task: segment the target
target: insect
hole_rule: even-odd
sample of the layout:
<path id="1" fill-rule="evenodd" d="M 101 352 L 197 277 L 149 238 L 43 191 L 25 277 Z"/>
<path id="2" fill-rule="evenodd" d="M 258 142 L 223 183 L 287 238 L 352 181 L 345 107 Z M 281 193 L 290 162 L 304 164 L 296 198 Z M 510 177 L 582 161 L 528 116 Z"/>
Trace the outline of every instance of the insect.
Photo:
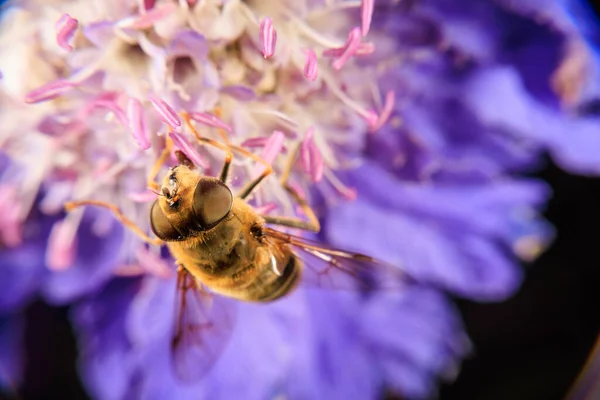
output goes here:
<path id="1" fill-rule="evenodd" d="M 149 185 L 157 190 L 157 197 L 150 209 L 150 227 L 158 239 L 150 237 L 111 204 L 90 200 L 67 203 L 66 210 L 85 205 L 94 205 L 109 208 L 119 220 L 149 243 L 158 244 L 166 243 L 178 266 L 177 278 L 178 300 L 172 350 L 175 369 L 179 377 L 186 381 L 200 379 L 213 365 L 233 328 L 233 308 L 227 299 L 256 302 L 271 302 L 288 294 L 300 284 L 323 288 L 367 290 L 401 287 L 407 283 L 407 277 L 400 269 L 365 255 L 334 249 L 313 241 L 274 229 L 269 224 L 315 232 L 320 230 L 319 222 L 309 205 L 287 182 L 296 155 L 292 154 L 281 177 L 281 183 L 291 197 L 302 209 L 308 221 L 298 218 L 260 215 L 245 201 L 266 177 L 272 173 L 271 165 L 239 146 L 229 145 L 201 136 L 195 129 L 186 114 L 181 114 L 187 126 L 200 142 L 220 148 L 226 153 L 225 162 L 218 177 L 203 176 L 181 152 L 177 153 L 180 164 L 169 169 L 159 187 L 149 178 Z M 234 151 L 266 165 L 264 171 L 255 179 L 251 181 L 234 196 L 227 182 Z M 159 162 L 169 154 L 170 147 L 159 158 Z"/>

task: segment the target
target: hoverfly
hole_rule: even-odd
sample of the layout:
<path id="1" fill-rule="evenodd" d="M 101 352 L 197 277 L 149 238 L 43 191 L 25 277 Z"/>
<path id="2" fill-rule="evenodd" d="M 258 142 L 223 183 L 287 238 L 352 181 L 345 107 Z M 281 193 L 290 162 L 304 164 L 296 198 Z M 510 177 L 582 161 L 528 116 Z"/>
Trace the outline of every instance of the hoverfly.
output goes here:
<path id="1" fill-rule="evenodd" d="M 180 164 L 169 169 L 160 186 L 155 184 L 158 196 L 150 208 L 150 227 L 158 239 L 150 238 L 115 206 L 104 202 L 89 200 L 70 202 L 65 205 L 67 212 L 82 205 L 95 205 L 110 209 L 117 219 L 147 242 L 155 244 L 166 244 L 178 266 L 177 273 L 178 302 L 176 306 L 176 323 L 172 343 L 172 353 L 176 375 L 186 382 L 201 379 L 214 363 L 233 329 L 233 314 L 227 298 L 244 301 L 264 303 L 274 301 L 292 292 L 300 284 L 323 288 L 366 290 L 403 287 L 409 279 L 399 268 L 365 255 L 332 248 L 320 243 L 274 229 L 267 225 L 275 225 L 315 232 L 320 230 L 319 221 L 308 204 L 287 182 L 297 151 L 290 158 L 281 178 L 281 183 L 291 197 L 301 208 L 308 219 L 260 215 L 245 201 L 266 177 L 273 172 L 271 166 L 257 156 L 241 147 L 223 143 L 201 136 L 192 125 L 189 116 L 185 113 L 181 116 L 198 141 L 221 149 L 226 152 L 225 162 L 218 177 L 203 176 L 182 152 L 175 151 Z M 251 181 L 234 196 L 226 183 L 234 151 L 264 164 L 266 169 L 255 179 Z M 168 145 L 157 163 L 165 161 L 171 150 Z"/>

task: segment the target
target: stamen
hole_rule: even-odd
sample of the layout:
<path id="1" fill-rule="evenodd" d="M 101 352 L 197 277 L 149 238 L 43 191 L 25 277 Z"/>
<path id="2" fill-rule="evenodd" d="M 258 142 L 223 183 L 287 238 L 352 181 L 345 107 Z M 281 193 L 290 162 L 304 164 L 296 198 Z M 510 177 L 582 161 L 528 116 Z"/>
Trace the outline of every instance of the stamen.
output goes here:
<path id="1" fill-rule="evenodd" d="M 98 109 L 107 109 L 116 116 L 120 123 L 126 126 L 129 126 L 129 122 L 122 108 L 113 100 L 104 99 L 101 99 L 90 102 L 83 110 L 82 115 L 82 119 L 85 119 L 93 110 Z"/>
<path id="2" fill-rule="evenodd" d="M 175 146 L 179 148 L 195 165 L 205 169 L 210 166 L 192 146 L 187 140 L 184 136 L 176 132 L 170 132 L 169 135 L 173 142 Z"/>
<path id="3" fill-rule="evenodd" d="M 369 126 L 374 126 L 379 117 L 375 111 L 366 109 L 361 105 L 356 102 L 350 98 L 338 87 L 337 82 L 328 75 L 324 73 L 322 76 L 331 92 L 337 97 L 345 104 L 356 112 L 360 116 L 366 121 Z"/>
<path id="4" fill-rule="evenodd" d="M 126 196 L 130 199 L 135 202 L 140 203 L 146 203 L 154 200 L 157 198 L 157 194 L 149 190 L 146 190 L 142 192 L 131 192 Z"/>
<path id="5" fill-rule="evenodd" d="M 311 49 L 305 49 L 306 57 L 306 62 L 304 68 L 304 76 L 311 81 L 315 81 L 318 73 L 318 71 L 315 51 Z"/>
<path id="6" fill-rule="evenodd" d="M 261 157 L 264 160 L 269 164 L 273 162 L 282 149 L 285 136 L 283 132 L 275 130 L 269 138 L 265 144 Z M 264 166 L 260 166 L 261 170 Z"/>
<path id="7" fill-rule="evenodd" d="M 301 164 L 306 173 L 310 175 L 313 182 L 318 182 L 322 179 L 324 166 L 322 155 L 314 142 L 314 127 L 310 127 L 307 131 L 304 139 L 301 144 L 300 150 Z"/>
<path id="8" fill-rule="evenodd" d="M 373 11 L 374 7 L 374 0 L 362 0 L 361 5 L 362 32 L 362 36 L 366 36 L 368 34 L 372 20 Z"/>
<path id="9" fill-rule="evenodd" d="M 181 126 L 181 121 L 177 114 L 170 105 L 163 100 L 152 95 L 150 95 L 149 98 L 154 107 L 158 113 L 162 121 L 174 129 Z"/>
<path id="10" fill-rule="evenodd" d="M 395 92 L 391 90 L 387 92 L 383 108 L 380 115 L 377 119 L 370 127 L 370 132 L 374 132 L 381 128 L 387 121 L 392 114 L 395 103 Z"/>
<path id="11" fill-rule="evenodd" d="M 156 1 L 157 0 L 138 0 L 138 2 L 140 13 L 144 14 L 145 13 L 149 10 L 153 9 L 155 5 Z"/>
<path id="12" fill-rule="evenodd" d="M 271 18 L 267 17 L 261 22 L 260 27 L 260 40 L 262 49 L 262 53 L 265 59 L 273 56 L 275 49 L 276 45 L 277 35 L 276 31 L 273 26 Z"/>
<path id="13" fill-rule="evenodd" d="M 360 56 L 369 55 L 375 52 L 375 44 L 371 42 L 360 42 L 355 52 L 354 56 Z M 341 47 L 339 48 L 331 48 L 323 51 L 323 56 L 331 57 L 335 58 L 340 57 L 343 53 L 346 47 Z"/>
<path id="14" fill-rule="evenodd" d="M 113 271 L 113 275 L 120 277 L 131 277 L 138 276 L 142 275 L 146 273 L 146 271 L 143 267 L 136 263 L 137 264 L 122 264 L 116 267 Z"/>
<path id="15" fill-rule="evenodd" d="M 355 200 L 357 196 L 357 192 L 355 188 L 351 188 L 346 186 L 328 169 L 324 171 L 324 175 L 331 184 L 333 188 L 345 198 L 348 200 Z"/>
<path id="16" fill-rule="evenodd" d="M 127 109 L 127 114 L 129 121 L 129 126 L 132 132 L 134 138 L 137 143 L 141 149 L 145 150 L 149 148 L 150 144 L 147 133 L 143 113 L 143 109 L 140 101 L 136 99 L 132 98 L 128 100 Z"/>
<path id="17" fill-rule="evenodd" d="M 75 234 L 78 226 L 78 224 L 66 219 L 64 219 L 54 224 L 50 234 L 46 255 L 46 263 L 49 269 L 57 271 L 61 271 L 70 267 L 74 262 L 76 256 L 77 244 L 77 238 Z"/>
<path id="18" fill-rule="evenodd" d="M 165 279 L 169 278 L 173 275 L 173 271 L 169 267 L 167 263 L 163 260 L 156 254 L 149 250 L 143 247 L 139 247 L 135 254 L 136 258 L 142 267 L 147 272 L 154 275 Z"/>
<path id="19" fill-rule="evenodd" d="M 269 139 L 266 137 L 256 137 L 254 138 L 246 139 L 245 141 L 241 143 L 242 148 L 243 147 L 247 147 L 251 148 L 264 147 Z"/>
<path id="20" fill-rule="evenodd" d="M 355 27 L 349 32 L 347 41 L 344 47 L 344 52 L 331 64 L 335 70 L 340 70 L 345 64 L 355 53 L 360 43 L 361 32 L 359 27 Z"/>
<path id="21" fill-rule="evenodd" d="M 116 26 L 120 28 L 130 28 L 140 30 L 151 28 L 154 24 L 172 13 L 178 6 L 174 3 L 169 2 L 157 7 L 154 7 L 136 18 L 126 18 L 120 21 Z"/>
<path id="22" fill-rule="evenodd" d="M 262 206 L 254 207 L 255 212 L 260 215 L 264 215 L 269 213 L 274 210 L 277 209 L 277 204 L 271 202 L 263 205 Z"/>
<path id="23" fill-rule="evenodd" d="M 64 13 L 59 19 L 55 25 L 55 30 L 57 31 L 56 38 L 58 45 L 62 48 L 70 52 L 74 49 L 68 42 L 73 36 L 78 26 L 78 21 L 70 16 L 71 15 Z"/>
<path id="24" fill-rule="evenodd" d="M 223 129 L 230 133 L 232 132 L 232 127 L 213 114 L 206 112 L 189 112 L 189 117 L 193 120 L 205 125 L 218 128 Z"/>
<path id="25" fill-rule="evenodd" d="M 261 158 L 269 164 L 272 164 L 276 157 L 281 153 L 285 136 L 283 132 L 275 130 L 266 142 L 261 154 Z M 252 172 L 252 176 L 258 176 L 264 169 L 264 165 L 260 164 L 256 164 Z"/>
<path id="26" fill-rule="evenodd" d="M 0 185 L 0 246 L 14 247 L 18 245 L 22 242 L 22 226 L 19 217 L 21 213 L 21 206 L 16 187 L 5 185 Z"/>
<path id="27" fill-rule="evenodd" d="M 60 96 L 77 85 L 66 80 L 61 79 L 44 85 L 28 93 L 25 97 L 25 103 L 32 104 L 50 100 Z"/>

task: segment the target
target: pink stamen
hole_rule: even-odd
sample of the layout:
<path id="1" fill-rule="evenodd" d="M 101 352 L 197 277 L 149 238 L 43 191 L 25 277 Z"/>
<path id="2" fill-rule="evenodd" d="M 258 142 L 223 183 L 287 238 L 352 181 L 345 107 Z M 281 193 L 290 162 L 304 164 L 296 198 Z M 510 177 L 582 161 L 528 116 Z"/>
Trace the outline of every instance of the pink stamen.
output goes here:
<path id="1" fill-rule="evenodd" d="M 258 214 L 263 215 L 267 214 L 276 209 L 277 209 L 277 205 L 274 203 L 268 203 L 266 204 L 258 207 L 254 207 L 254 209 Z"/>
<path id="2" fill-rule="evenodd" d="M 179 133 L 175 132 L 170 132 L 169 135 L 173 141 L 176 147 L 184 153 L 195 165 L 205 169 L 210 166 L 192 146 L 187 140 L 184 136 Z"/>
<path id="3" fill-rule="evenodd" d="M 181 121 L 174 109 L 167 103 L 163 100 L 152 95 L 149 98 L 154 107 L 158 113 L 162 121 L 174 129 L 181 126 Z"/>
<path id="4" fill-rule="evenodd" d="M 370 132 L 374 132 L 381 128 L 388 120 L 393 110 L 395 103 L 395 92 L 391 90 L 386 93 L 384 105 L 382 110 L 376 121 L 370 126 Z"/>
<path id="5" fill-rule="evenodd" d="M 86 106 L 82 111 L 82 119 L 86 118 L 96 109 L 105 109 L 113 113 L 122 125 L 128 126 L 129 122 L 126 116 L 124 110 L 114 101 L 116 100 L 105 99 L 99 96 L 99 98 L 93 101 Z"/>
<path id="6" fill-rule="evenodd" d="M 289 185 L 296 193 L 301 199 L 305 200 L 307 199 L 307 195 L 305 190 L 300 185 L 293 181 L 292 180 L 289 184 Z"/>
<path id="7" fill-rule="evenodd" d="M 315 81 L 317 77 L 318 71 L 316 56 L 314 50 L 310 49 L 305 49 L 306 56 L 306 60 L 304 68 L 304 76 L 311 81 Z"/>
<path id="8" fill-rule="evenodd" d="M 144 248 L 140 248 L 136 251 L 135 255 L 142 268 L 144 268 L 146 272 L 165 279 L 169 278 L 173 275 L 173 271 L 171 270 L 166 262 L 154 253 Z"/>
<path id="9" fill-rule="evenodd" d="M 242 148 L 243 147 L 247 147 L 251 148 L 264 147 L 269 139 L 266 137 L 255 137 L 257 138 L 252 138 L 248 139 L 241 143 Z"/>
<path id="10" fill-rule="evenodd" d="M 371 42 L 361 42 L 358 46 L 355 52 L 354 56 L 360 56 L 372 54 L 375 50 L 375 45 Z M 323 51 L 323 56 L 336 58 L 339 57 L 344 53 L 345 47 L 339 48 L 333 48 Z"/>
<path id="11" fill-rule="evenodd" d="M 129 126 L 132 132 L 134 138 L 140 148 L 144 150 L 150 148 L 150 142 L 149 142 L 143 113 L 143 109 L 140 101 L 134 98 L 130 98 L 127 105 L 127 114 L 129 122 Z"/>
<path id="12" fill-rule="evenodd" d="M 368 125 L 370 130 L 376 125 L 379 118 L 379 117 L 375 111 L 371 110 L 367 110 L 365 111 L 358 111 L 358 114 L 366 121 Z"/>
<path id="13" fill-rule="evenodd" d="M 113 269 L 113 275 L 121 277 L 130 277 L 143 275 L 147 271 L 143 267 L 138 264 L 122 264 Z"/>
<path id="14" fill-rule="evenodd" d="M 21 208 L 16 187 L 6 185 L 2 185 L 0 188 L 0 246 L 13 247 L 18 246 L 22 241 L 22 225 L 19 219 Z"/>
<path id="15" fill-rule="evenodd" d="M 348 200 L 355 200 L 357 196 L 357 192 L 355 188 L 351 188 L 344 185 L 331 171 L 328 171 L 324 174 L 334 189 L 343 197 Z"/>
<path id="16" fill-rule="evenodd" d="M 132 25 L 129 27 L 140 30 L 150 28 L 157 22 L 164 18 L 173 12 L 177 7 L 176 3 L 169 2 L 157 7 L 154 7 L 141 15 L 140 17 L 135 19 Z"/>
<path id="17" fill-rule="evenodd" d="M 73 83 L 65 80 L 58 80 L 53 82 L 46 84 L 28 93 L 25 97 L 25 103 L 32 104 L 50 100 L 60 96 L 77 85 Z"/>
<path id="18" fill-rule="evenodd" d="M 57 31 L 56 38 L 58 45 L 62 48 L 68 51 L 72 51 L 73 47 L 68 43 L 73 36 L 78 26 L 78 21 L 70 16 L 71 15 L 64 13 L 59 19 L 55 25 L 55 30 Z"/>
<path id="19" fill-rule="evenodd" d="M 206 112 L 192 112 L 188 115 L 193 120 L 208 126 L 214 127 L 226 130 L 228 133 L 232 133 L 232 127 L 214 115 Z"/>
<path id="20" fill-rule="evenodd" d="M 154 0 L 140 0 L 138 1 L 139 5 L 140 13 L 145 13 L 149 10 L 153 9 L 155 5 L 156 1 Z"/>
<path id="21" fill-rule="evenodd" d="M 331 64 L 335 70 L 340 70 L 351 57 L 355 54 L 358 47 L 360 43 L 361 33 L 360 28 L 356 27 L 349 32 L 347 41 L 344 47 L 343 53 Z"/>
<path id="22" fill-rule="evenodd" d="M 374 0 L 361 0 L 361 9 L 362 31 L 362 36 L 366 36 L 370 29 L 374 7 Z"/>
<path id="23" fill-rule="evenodd" d="M 157 197 L 156 193 L 153 192 L 149 190 L 146 190 L 142 192 L 131 192 L 126 196 L 130 199 L 135 202 L 140 203 L 145 203 L 150 202 L 156 199 Z"/>
<path id="24" fill-rule="evenodd" d="M 260 27 L 260 40 L 262 49 L 262 53 L 265 59 L 273 56 L 276 47 L 277 35 L 276 31 L 273 26 L 272 19 L 268 17 L 261 22 Z"/>
<path id="25" fill-rule="evenodd" d="M 77 245 L 76 243 L 77 239 L 75 233 L 75 225 L 64 220 L 60 220 L 54 224 L 49 236 L 49 240 L 46 255 L 46 263 L 49 269 L 57 271 L 61 271 L 70 267 L 74 262 L 76 255 Z"/>
<path id="26" fill-rule="evenodd" d="M 311 177 L 313 182 L 318 182 L 322 179 L 324 167 L 324 164 L 321 153 L 314 142 L 314 127 L 309 127 L 301 144 L 300 151 L 301 163 L 303 168 Z"/>
<path id="27" fill-rule="evenodd" d="M 275 159 L 277 155 L 281 153 L 285 136 L 283 132 L 275 130 L 266 142 L 261 154 L 261 158 L 267 162 L 267 163 L 272 164 Z M 252 176 L 257 176 L 264 168 L 264 166 L 260 164 L 257 164 L 252 172 Z"/>
<path id="28" fill-rule="evenodd" d="M 275 130 L 266 142 L 261 155 L 262 158 L 269 163 L 271 163 L 275 160 L 276 156 L 280 153 L 282 149 L 285 136 L 281 131 Z"/>

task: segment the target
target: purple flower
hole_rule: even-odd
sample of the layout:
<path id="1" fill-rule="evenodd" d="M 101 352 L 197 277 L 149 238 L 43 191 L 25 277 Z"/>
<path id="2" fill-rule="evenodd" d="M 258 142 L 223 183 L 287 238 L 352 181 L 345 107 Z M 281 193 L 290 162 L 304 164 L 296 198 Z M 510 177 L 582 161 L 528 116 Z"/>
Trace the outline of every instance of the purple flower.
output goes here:
<path id="1" fill-rule="evenodd" d="M 14 340 L 13 316 L 34 294 L 54 304 L 73 304 L 73 321 L 81 348 L 80 375 L 91 395 L 98 398 L 271 398 L 376 398 L 385 387 L 415 399 L 433 395 L 437 378 L 451 379 L 470 346 L 460 322 L 441 290 L 479 300 L 499 300 L 513 293 L 522 278 L 517 259 L 533 260 L 552 238 L 552 230 L 538 215 L 550 192 L 544 184 L 516 175 L 539 167 L 545 151 L 566 168 L 583 173 L 599 172 L 598 121 L 589 111 L 597 93 L 586 83 L 594 77 L 596 53 L 560 2 L 550 2 L 539 23 L 538 3 L 528 2 L 517 8 L 505 1 L 363 2 L 121 1 L 47 4 L 34 0 L 17 2 L 5 12 L 0 48 L 2 80 L 0 103 L 1 147 L 11 160 L 0 171 L 0 239 L 5 247 L 0 254 L 7 297 L 0 297 L 0 317 L 10 322 L 0 333 L 0 344 Z M 116 204 L 142 231 L 149 232 L 148 205 L 157 196 L 146 188 L 157 160 L 166 158 L 161 173 L 175 162 L 172 149 L 181 151 L 208 175 L 217 174 L 224 158 L 220 149 L 201 145 L 187 126 L 190 119 L 205 137 L 245 148 L 271 164 L 275 170 L 251 201 L 258 210 L 294 216 L 296 208 L 278 179 L 296 148 L 300 152 L 292 170 L 292 184 L 315 205 L 324 225 L 323 238 L 337 245 L 375 255 L 401 267 L 423 284 L 394 293 L 378 293 L 365 299 L 356 293 L 330 293 L 301 288 L 284 299 L 268 305 L 236 303 L 235 329 L 221 356 L 203 380 L 186 385 L 176 379 L 170 365 L 170 342 L 174 321 L 175 286 L 172 260 L 117 224 L 105 210 L 61 212 L 65 200 L 94 199 Z M 235 157 L 229 185 L 235 190 L 262 171 L 249 157 Z M 12 353 L 0 353 L 0 364 L 17 365 L 20 359 Z"/>

